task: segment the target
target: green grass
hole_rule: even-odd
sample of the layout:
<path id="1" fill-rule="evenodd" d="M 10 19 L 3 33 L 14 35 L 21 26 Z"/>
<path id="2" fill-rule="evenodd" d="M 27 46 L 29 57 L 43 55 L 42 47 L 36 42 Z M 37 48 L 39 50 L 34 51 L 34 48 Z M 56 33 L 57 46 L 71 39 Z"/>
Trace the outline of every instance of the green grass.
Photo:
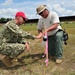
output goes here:
<path id="1" fill-rule="evenodd" d="M 21 28 L 26 31 L 33 31 L 37 29 L 37 26 L 36 25 L 32 25 L 28 24 L 26 25 L 22 25 Z"/>
<path id="2" fill-rule="evenodd" d="M 67 42 L 68 44 L 67 45 L 63 45 L 64 48 L 63 53 L 63 62 L 60 64 L 56 64 L 55 61 L 51 60 L 50 59 L 49 64 L 46 68 L 45 63 L 45 58 L 43 58 L 41 57 L 43 53 L 45 48 L 43 47 L 42 46 L 41 39 L 37 40 L 33 40 L 29 39 L 25 41 L 28 41 L 30 44 L 30 51 L 27 51 L 18 57 L 19 59 L 19 63 L 18 61 L 16 66 L 11 68 L 7 68 L 2 62 L 2 60 L 1 62 L 3 56 L 1 54 L 0 56 L 1 60 L 0 61 L 0 75 L 75 75 L 75 22 L 71 23 L 73 24 L 69 23 L 68 24 L 64 23 L 61 25 L 63 29 L 65 28 L 69 35 L 69 40 Z M 32 33 L 32 34 L 36 35 L 38 34 L 36 25 L 37 24 L 33 25 L 27 24 L 29 25 L 21 26 L 21 28 L 28 32 Z"/>

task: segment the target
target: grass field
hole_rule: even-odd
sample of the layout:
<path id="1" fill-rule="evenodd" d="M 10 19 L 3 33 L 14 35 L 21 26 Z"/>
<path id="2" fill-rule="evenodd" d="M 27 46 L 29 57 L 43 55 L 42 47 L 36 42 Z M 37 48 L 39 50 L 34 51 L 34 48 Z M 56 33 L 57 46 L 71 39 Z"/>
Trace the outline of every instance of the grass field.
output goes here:
<path id="1" fill-rule="evenodd" d="M 18 64 L 16 66 L 11 68 L 7 68 L 2 62 L 2 60 L 1 62 L 3 56 L 1 54 L 0 57 L 0 75 L 75 75 L 75 22 L 71 23 L 69 22 L 68 24 L 64 23 L 61 24 L 61 25 L 63 29 L 65 28 L 69 35 L 69 40 L 67 42 L 68 44 L 67 45 L 63 45 L 64 48 L 63 53 L 63 62 L 60 64 L 56 64 L 55 61 L 51 60 L 49 60 L 49 64 L 46 68 L 45 63 L 45 58 L 42 58 L 42 55 L 44 51 L 44 47 L 42 47 L 41 39 L 37 40 L 34 40 L 26 39 L 30 44 L 30 51 L 27 51 L 18 57 L 19 58 L 19 62 L 18 62 L 14 64 Z M 32 33 L 32 34 L 36 35 L 38 34 L 36 25 L 24 25 L 22 26 L 21 27 L 21 28 L 28 32 Z"/>

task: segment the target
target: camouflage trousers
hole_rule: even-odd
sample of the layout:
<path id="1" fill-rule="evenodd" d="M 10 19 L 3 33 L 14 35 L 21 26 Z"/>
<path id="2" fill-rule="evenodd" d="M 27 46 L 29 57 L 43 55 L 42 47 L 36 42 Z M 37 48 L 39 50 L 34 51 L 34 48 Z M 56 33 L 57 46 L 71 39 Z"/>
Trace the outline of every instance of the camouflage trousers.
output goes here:
<path id="1" fill-rule="evenodd" d="M 12 43 L 2 43 L 4 44 L 0 45 L 0 54 L 6 55 L 10 57 L 11 58 L 15 58 L 19 55 L 24 52 L 25 48 L 25 45 L 24 44 Z"/>

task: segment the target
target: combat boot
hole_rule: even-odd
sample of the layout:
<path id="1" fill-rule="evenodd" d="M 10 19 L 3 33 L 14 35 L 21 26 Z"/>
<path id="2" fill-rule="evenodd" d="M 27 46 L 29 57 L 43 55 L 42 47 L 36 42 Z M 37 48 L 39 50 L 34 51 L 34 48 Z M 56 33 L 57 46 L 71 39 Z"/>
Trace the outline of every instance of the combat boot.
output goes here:
<path id="1" fill-rule="evenodd" d="M 3 59 L 3 63 L 8 67 L 12 67 L 12 61 L 11 63 L 12 60 L 13 59 L 7 56 L 6 55 Z"/>
<path id="2" fill-rule="evenodd" d="M 62 59 L 56 59 L 56 63 L 58 64 L 62 63 Z"/>
<path id="3" fill-rule="evenodd" d="M 17 60 L 19 59 L 15 58 L 10 62 L 15 63 L 19 61 Z"/>

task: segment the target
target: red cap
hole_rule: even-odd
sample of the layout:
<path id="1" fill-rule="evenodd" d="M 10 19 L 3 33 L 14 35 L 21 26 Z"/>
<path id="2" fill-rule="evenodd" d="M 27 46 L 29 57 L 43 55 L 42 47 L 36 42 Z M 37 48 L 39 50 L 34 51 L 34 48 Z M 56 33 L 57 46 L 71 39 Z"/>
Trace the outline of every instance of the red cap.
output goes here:
<path id="1" fill-rule="evenodd" d="M 15 16 L 17 17 L 18 16 L 23 17 L 26 21 L 27 19 L 26 14 L 23 12 L 17 12 Z"/>

